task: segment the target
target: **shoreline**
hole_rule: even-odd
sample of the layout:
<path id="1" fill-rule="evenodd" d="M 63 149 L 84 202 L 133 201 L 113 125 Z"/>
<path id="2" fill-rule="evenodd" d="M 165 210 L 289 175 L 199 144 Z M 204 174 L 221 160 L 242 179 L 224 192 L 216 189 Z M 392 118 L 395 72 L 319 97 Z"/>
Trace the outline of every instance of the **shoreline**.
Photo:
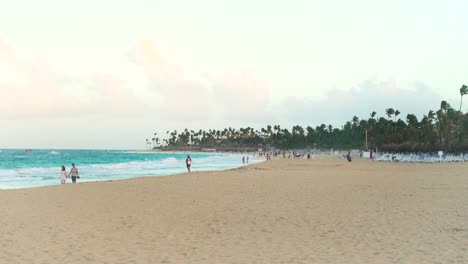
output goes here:
<path id="1" fill-rule="evenodd" d="M 239 167 L 231 168 L 220 170 L 208 170 L 200 171 L 184 172 L 172 174 L 164 175 L 149 175 L 139 176 L 131 178 L 117 179 L 111 179 L 92 181 L 78 182 L 73 185 L 84 185 L 100 183 L 120 182 L 125 181 L 130 181 L 149 178 L 154 178 L 156 179 L 161 178 L 172 177 L 189 176 L 193 174 L 222 172 L 238 170 L 245 167 L 254 166 L 267 161 L 259 161 L 261 162 L 245 164 Z M 0 192 L 5 191 L 30 190 L 41 189 L 54 188 L 58 188 L 74 184 L 68 181 L 66 184 L 49 185 L 32 187 L 16 188 L 4 189 L 0 188 Z"/>
<path id="2" fill-rule="evenodd" d="M 467 161 L 453 161 L 431 162 L 417 161 L 413 162 L 403 161 L 379 160 L 376 159 L 372 160 L 364 158 L 354 158 L 351 163 L 362 162 L 374 163 L 391 164 L 399 164 L 435 166 L 454 164 L 459 164 L 468 163 Z M 108 179 L 84 181 L 77 181 L 76 185 L 104 182 L 123 181 L 144 178 L 159 178 L 176 176 L 180 175 L 189 174 L 187 171 L 161 175 L 146 175 L 124 178 Z M 324 160 L 329 160 L 337 162 L 349 163 L 339 155 L 315 154 L 310 161 L 303 157 L 301 158 L 282 159 L 284 158 L 273 158 L 273 161 L 288 161 L 301 160 L 309 162 Z M 196 170 L 191 172 L 192 174 L 197 173 L 205 173 L 222 172 L 240 169 L 245 167 L 254 166 L 258 164 L 272 162 L 270 161 L 266 161 L 264 157 L 260 157 L 256 157 L 251 159 L 249 163 L 239 165 L 234 167 L 217 170 Z M 52 185 L 47 185 L 28 187 L 0 188 L 0 191 L 20 190 L 52 187 L 63 186 L 60 184 L 50 184 Z M 184 154 L 186 153 L 174 152 L 164 152 L 170 154 Z M 70 177 L 65 185 L 72 185 Z M 203 152 L 201 153 L 190 153 L 193 154 L 207 154 Z M 244 153 L 247 154 L 252 155 L 255 153 Z M 217 153 L 221 155 L 226 153 Z M 238 156 L 243 154 L 234 154 Z"/>
<path id="3" fill-rule="evenodd" d="M 468 231 L 467 205 L 468 186 L 468 163 L 431 164 L 393 163 L 380 163 L 357 160 L 350 163 L 344 160 L 330 159 L 305 160 L 301 159 L 286 159 L 247 165 L 243 167 L 221 171 L 194 172 L 158 177 L 145 177 L 70 185 L 0 191 L 0 209 L 3 238 L 0 258 L 9 263 L 274 263 L 389 263 L 468 262 L 468 246 L 465 239 Z"/>
<path id="4" fill-rule="evenodd" d="M 76 185 L 88 184 L 92 183 L 105 182 L 121 181 L 137 179 L 142 178 L 154 178 L 171 177 L 186 174 L 190 174 L 186 171 L 182 172 L 174 173 L 159 175 L 145 175 L 125 178 L 107 179 L 94 180 L 86 181 L 81 181 L 78 178 Z M 218 172 L 234 170 L 245 167 L 265 162 L 264 160 L 259 160 L 251 159 L 251 162 L 247 164 L 240 164 L 237 166 L 227 168 L 218 170 L 192 170 L 192 174 L 197 173 L 203 173 Z M 17 190 L 32 189 L 62 186 L 58 180 L 56 184 L 43 185 L 39 186 L 25 187 L 3 188 L 0 188 L 0 192 L 2 191 Z M 67 182 L 63 185 L 73 185 L 71 178 L 67 178 Z"/>
<path id="5" fill-rule="evenodd" d="M 0 189 L 15 189 L 22 188 L 39 187 L 51 185 L 59 185 L 60 181 L 57 176 L 59 170 L 56 164 L 63 164 L 65 159 L 77 163 L 81 178 L 78 182 L 83 182 L 109 180 L 113 180 L 151 175 L 158 176 L 169 175 L 186 172 L 185 159 L 187 154 L 175 153 L 152 153 L 147 155 L 139 153 L 93 151 L 81 153 L 74 151 L 53 152 L 45 151 L 32 154 L 16 154 L 18 151 L 5 154 L 5 162 L 0 170 Z M 198 171 L 221 170 L 238 167 L 243 165 L 241 161 L 242 155 L 234 154 L 225 154 L 195 153 L 190 155 L 195 159 L 193 169 Z M 262 160 L 250 156 L 251 162 L 254 163 Z M 17 156 L 23 157 L 20 161 L 16 161 Z M 66 183 L 72 183 L 69 178 Z"/>

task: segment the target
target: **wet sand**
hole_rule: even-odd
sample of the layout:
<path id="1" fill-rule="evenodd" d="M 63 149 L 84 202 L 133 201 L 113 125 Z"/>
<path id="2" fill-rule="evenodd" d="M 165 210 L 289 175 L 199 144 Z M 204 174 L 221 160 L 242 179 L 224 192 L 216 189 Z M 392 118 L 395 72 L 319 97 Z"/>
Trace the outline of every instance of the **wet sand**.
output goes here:
<path id="1" fill-rule="evenodd" d="M 418 164 L 384 163 L 356 160 L 351 163 L 336 159 L 317 159 L 313 160 L 281 160 L 220 172 L 198 172 L 165 177 L 145 177 L 136 179 L 14 190 L 0 190 L 0 225 L 2 237 L 0 241 L 0 263 L 468 263 L 468 163 L 438 164 Z"/>

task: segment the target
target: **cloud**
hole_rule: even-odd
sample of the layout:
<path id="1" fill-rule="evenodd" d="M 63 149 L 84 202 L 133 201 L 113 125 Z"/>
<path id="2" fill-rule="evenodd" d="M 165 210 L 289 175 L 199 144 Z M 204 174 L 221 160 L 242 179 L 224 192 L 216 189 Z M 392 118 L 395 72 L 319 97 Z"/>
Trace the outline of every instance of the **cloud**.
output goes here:
<path id="1" fill-rule="evenodd" d="M 156 46 L 150 39 L 143 38 L 138 41 L 132 55 L 131 60 L 141 66 L 149 78 L 149 85 L 148 89 L 153 92 L 156 92 L 159 98 L 156 102 L 157 106 L 156 111 L 160 116 L 168 118 L 185 119 L 206 119 L 213 110 L 212 99 L 212 95 L 207 87 L 203 84 L 201 79 L 190 77 L 185 67 L 181 65 L 171 62 L 162 56 Z"/>
<path id="2" fill-rule="evenodd" d="M 217 100 L 218 106 L 222 111 L 226 118 L 235 119 L 235 120 L 258 121 L 264 119 L 267 115 L 267 110 L 269 106 L 269 91 L 270 93 L 269 83 L 264 79 L 258 76 L 252 68 L 245 68 L 244 69 L 221 72 L 212 77 L 214 95 Z"/>
<path id="3" fill-rule="evenodd" d="M 134 64 L 118 65 L 117 69 L 129 69 L 129 71 L 121 71 L 119 75 L 105 69 L 99 72 L 90 70 L 78 72 L 68 71 L 66 67 L 61 67 L 46 57 L 21 59 L 16 50 L 4 40 L 0 38 L 0 116 L 12 118 L 39 117 L 71 117 L 81 115 L 107 116 L 112 115 L 151 115 L 156 121 L 178 123 L 190 121 L 195 122 L 201 121 L 212 124 L 227 120 L 251 122 L 263 120 L 266 115 L 269 104 L 269 84 L 265 79 L 258 76 L 253 69 L 248 67 L 197 74 L 196 69 L 191 69 L 164 56 L 150 38 L 140 38 L 130 53 L 129 59 Z M 135 68 L 135 62 L 139 67 Z M 138 72 L 132 71 L 138 68 Z"/>
<path id="4" fill-rule="evenodd" d="M 407 87 L 403 88 L 397 84 L 396 80 L 391 79 L 386 81 L 372 80 L 367 80 L 356 87 L 346 90 L 332 89 L 327 92 L 325 98 L 321 100 L 317 100 L 295 96 L 288 97 L 281 103 L 279 107 L 282 111 L 278 113 L 282 120 L 290 120 L 297 123 L 305 124 L 318 125 L 322 123 L 337 125 L 342 125 L 349 120 L 355 115 L 361 119 L 365 119 L 369 118 L 372 111 L 376 111 L 378 116 L 386 117 L 385 113 L 385 109 L 390 107 L 398 110 L 402 113 L 398 118 L 405 120 L 406 114 L 413 113 L 419 116 L 426 114 L 431 109 L 437 109 L 440 103 L 441 96 L 425 84 L 421 83 L 414 83 Z"/>
<path id="5" fill-rule="evenodd" d="M 32 63 L 26 63 L 11 59 L 3 61 L 2 75 L 0 78 L 0 110 L 5 114 L 18 115 L 18 116 L 36 113 L 52 113 L 60 99 L 61 93 L 60 89 L 54 81 L 57 76 L 46 63 L 39 61 L 35 61 Z"/>
<path id="6" fill-rule="evenodd" d="M 323 123 L 341 125 L 355 115 L 361 118 L 368 118 L 371 111 L 377 111 L 379 116 L 385 116 L 384 110 L 390 107 L 400 110 L 402 119 L 408 113 L 425 114 L 430 109 L 436 109 L 439 105 L 441 97 L 424 83 L 415 83 L 405 86 L 400 85 L 393 79 L 382 81 L 375 79 L 367 80 L 347 90 L 333 89 L 327 91 L 323 99 L 310 98 L 299 95 L 291 95 L 275 105 L 270 100 L 270 85 L 268 80 L 260 75 L 252 67 L 206 72 L 198 72 L 172 60 L 163 55 L 151 39 L 140 38 L 129 55 L 130 63 L 120 75 L 115 73 L 102 71 L 81 72 L 80 75 L 73 74 L 51 62 L 47 58 L 22 60 L 16 49 L 0 38 L 0 117 L 69 117 L 85 115 L 96 116 L 150 116 L 156 122 L 201 127 L 216 124 L 253 124 L 264 125 L 272 122 L 280 124 L 307 124 L 316 125 Z"/>
<path id="7" fill-rule="evenodd" d="M 67 73 L 65 69 L 59 69 L 46 58 L 37 58 L 26 60 L 18 58 L 12 46 L 7 44 L 4 40 L 0 40 L 0 116 L 14 118 L 37 117 L 70 117 L 80 115 L 95 115 L 136 114 L 137 110 L 142 106 L 137 99 L 130 91 L 123 81 L 111 74 L 90 72 L 78 76 Z"/>
<path id="8" fill-rule="evenodd" d="M 257 120 L 263 117 L 268 106 L 269 86 L 267 81 L 257 76 L 253 69 L 245 68 L 241 69 L 200 74 L 188 74 L 187 68 L 171 61 L 163 56 L 151 40 L 144 38 L 138 41 L 130 59 L 142 67 L 150 79 L 150 89 L 156 91 L 160 97 L 158 111 L 163 115 L 174 118 L 203 120 L 220 118 L 241 119 L 246 121 Z"/>
<path id="9" fill-rule="evenodd" d="M 122 79 L 112 74 L 98 73 L 92 73 L 89 79 L 89 86 L 96 94 L 97 99 L 94 103 L 90 103 L 88 111 L 91 113 L 108 112 L 113 114 L 117 114 L 121 116 L 135 116 L 139 115 L 147 110 L 145 106 L 135 97 Z M 74 105 L 79 108 L 82 101 Z"/>
<path id="10" fill-rule="evenodd" d="M 16 60 L 16 54 L 15 49 L 0 36 L 0 64 L 3 63 L 11 63 Z"/>
<path id="11" fill-rule="evenodd" d="M 371 111 L 377 111 L 379 116 L 385 116 L 385 109 L 391 107 L 402 112 L 400 118 L 404 119 L 407 113 L 414 113 L 420 116 L 427 113 L 429 109 L 438 109 L 441 97 L 424 83 L 415 83 L 403 86 L 393 79 L 382 81 L 375 79 L 366 80 L 355 87 L 347 89 L 332 89 L 325 92 L 323 98 L 318 99 L 296 94 L 285 98 L 276 104 L 270 101 L 270 82 L 251 67 L 244 67 L 233 69 L 222 69 L 207 72 L 188 67 L 165 56 L 150 39 L 141 38 L 132 49 L 128 58 L 131 63 L 125 62 L 114 67 L 101 67 L 94 70 L 87 70 L 83 66 L 79 72 L 55 63 L 47 57 L 37 58 L 26 58 L 5 40 L 0 38 L 0 119 L 9 119 L 18 126 L 6 134 L 13 138 L 20 129 L 33 130 L 41 129 L 42 125 L 51 127 L 59 117 L 66 121 L 73 117 L 75 127 L 85 127 L 92 122 L 100 123 L 92 128 L 108 129 L 100 134 L 87 137 L 106 138 L 110 130 L 117 137 L 124 127 L 137 137 L 144 131 L 156 130 L 160 133 L 167 130 L 188 128 L 192 129 L 213 127 L 220 128 L 224 126 L 242 127 L 249 126 L 258 128 L 270 124 L 279 124 L 283 127 L 297 124 L 314 126 L 323 123 L 341 126 L 355 115 L 361 118 L 368 118 Z M 68 134 L 68 128 L 62 128 L 66 137 L 83 138 L 83 134 Z M 118 123 L 125 118 L 125 125 Z M 73 65 L 74 61 L 70 61 L 66 64 Z"/>

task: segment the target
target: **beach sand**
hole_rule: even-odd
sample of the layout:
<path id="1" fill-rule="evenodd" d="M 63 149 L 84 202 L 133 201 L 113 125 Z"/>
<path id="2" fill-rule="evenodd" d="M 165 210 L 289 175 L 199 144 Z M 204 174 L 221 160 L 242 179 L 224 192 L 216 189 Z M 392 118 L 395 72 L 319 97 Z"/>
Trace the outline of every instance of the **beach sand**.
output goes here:
<path id="1" fill-rule="evenodd" d="M 198 172 L 165 177 L 145 177 L 137 179 L 13 190 L 0 190 L 0 224 L 1 228 L 0 263 L 321 263 L 468 263 L 468 163 L 438 164 L 418 164 L 384 163 L 356 160 L 351 163 L 336 159 L 317 159 L 313 160 L 281 160 L 220 172 Z"/>

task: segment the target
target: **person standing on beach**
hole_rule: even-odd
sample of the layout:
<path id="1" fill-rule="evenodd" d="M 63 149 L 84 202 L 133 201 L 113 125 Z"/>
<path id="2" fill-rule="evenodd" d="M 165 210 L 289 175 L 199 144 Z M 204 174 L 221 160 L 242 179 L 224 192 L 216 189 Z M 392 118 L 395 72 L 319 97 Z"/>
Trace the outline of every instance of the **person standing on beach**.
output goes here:
<path id="1" fill-rule="evenodd" d="M 245 164 L 245 156 L 243 156 L 242 159 L 242 163 Z"/>
<path id="2" fill-rule="evenodd" d="M 186 166 L 189 173 L 191 172 L 191 164 L 192 160 L 190 156 L 188 155 L 187 154 L 186 162 Z"/>
<path id="3" fill-rule="evenodd" d="M 246 163 L 249 163 L 249 157 L 247 155 L 246 159 Z"/>
<path id="4" fill-rule="evenodd" d="M 69 176 L 71 176 L 72 180 L 73 185 L 74 184 L 76 183 L 76 179 L 80 179 L 78 169 L 76 167 L 74 163 L 72 163 L 72 167 L 70 171 Z"/>
<path id="5" fill-rule="evenodd" d="M 65 184 L 66 182 L 66 178 L 68 178 L 68 177 L 65 166 L 61 166 L 61 171 L 59 176 L 61 181 L 61 184 Z"/>

